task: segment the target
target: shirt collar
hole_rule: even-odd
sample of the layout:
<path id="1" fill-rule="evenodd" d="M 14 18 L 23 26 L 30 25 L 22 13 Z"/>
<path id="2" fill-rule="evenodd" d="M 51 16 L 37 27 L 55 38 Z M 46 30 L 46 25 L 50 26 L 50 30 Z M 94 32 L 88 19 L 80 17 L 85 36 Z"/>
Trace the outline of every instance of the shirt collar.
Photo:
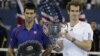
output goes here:
<path id="1" fill-rule="evenodd" d="M 34 23 L 31 29 L 35 29 L 36 27 L 36 23 Z M 22 29 L 27 30 L 25 26 L 25 24 L 23 24 L 22 27 Z"/>

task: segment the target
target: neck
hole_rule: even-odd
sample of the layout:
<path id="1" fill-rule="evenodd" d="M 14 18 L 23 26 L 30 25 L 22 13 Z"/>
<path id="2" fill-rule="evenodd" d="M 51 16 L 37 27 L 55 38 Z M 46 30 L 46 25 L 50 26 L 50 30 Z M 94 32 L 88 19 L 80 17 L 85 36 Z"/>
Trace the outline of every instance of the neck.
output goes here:
<path id="1" fill-rule="evenodd" d="M 25 22 L 25 26 L 28 31 L 31 29 L 34 23 L 34 21 L 30 22 Z"/>
<path id="2" fill-rule="evenodd" d="M 70 19 L 70 22 L 71 26 L 75 26 L 79 21 L 78 19 L 76 20 Z"/>

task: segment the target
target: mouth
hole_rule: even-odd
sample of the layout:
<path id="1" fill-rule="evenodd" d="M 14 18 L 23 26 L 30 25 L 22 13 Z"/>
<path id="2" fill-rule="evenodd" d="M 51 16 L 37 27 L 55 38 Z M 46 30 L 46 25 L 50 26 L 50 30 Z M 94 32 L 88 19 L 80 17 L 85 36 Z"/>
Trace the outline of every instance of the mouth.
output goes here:
<path id="1" fill-rule="evenodd" d="M 76 17 L 76 15 L 73 15 L 73 17 Z"/>

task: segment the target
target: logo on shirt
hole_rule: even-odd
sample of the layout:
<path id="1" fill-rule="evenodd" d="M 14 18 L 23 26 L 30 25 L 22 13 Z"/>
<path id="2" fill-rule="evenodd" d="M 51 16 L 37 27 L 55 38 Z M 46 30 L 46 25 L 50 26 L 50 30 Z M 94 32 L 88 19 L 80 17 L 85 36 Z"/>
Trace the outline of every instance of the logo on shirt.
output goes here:
<path id="1" fill-rule="evenodd" d="M 35 31 L 32 33 L 36 35 L 37 33 L 37 31 Z"/>

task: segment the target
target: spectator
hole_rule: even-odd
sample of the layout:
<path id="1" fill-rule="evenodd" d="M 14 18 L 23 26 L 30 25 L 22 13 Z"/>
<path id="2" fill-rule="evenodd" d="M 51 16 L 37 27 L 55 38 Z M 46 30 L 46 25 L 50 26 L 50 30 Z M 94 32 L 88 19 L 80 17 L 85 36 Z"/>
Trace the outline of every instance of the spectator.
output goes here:
<path id="1" fill-rule="evenodd" d="M 0 10 L 2 7 L 2 0 L 0 0 Z"/>
<path id="2" fill-rule="evenodd" d="M 87 22 L 87 20 L 85 14 L 84 13 L 80 15 L 79 20 L 83 22 Z"/>
<path id="3" fill-rule="evenodd" d="M 46 18 L 45 20 L 45 17 L 42 17 L 41 21 L 40 19 L 40 24 L 43 28 L 43 30 L 44 32 L 47 36 L 49 32 L 47 31 L 49 31 L 48 27 L 47 27 L 50 22 L 50 20 L 49 22 Z"/>
<path id="4" fill-rule="evenodd" d="M 91 20 L 91 25 L 93 32 L 93 39 L 91 51 L 98 51 L 96 52 L 100 51 L 99 48 L 100 43 L 99 45 L 100 39 L 100 32 L 97 28 L 97 24 L 95 20 L 93 20 L 92 22 Z"/>

